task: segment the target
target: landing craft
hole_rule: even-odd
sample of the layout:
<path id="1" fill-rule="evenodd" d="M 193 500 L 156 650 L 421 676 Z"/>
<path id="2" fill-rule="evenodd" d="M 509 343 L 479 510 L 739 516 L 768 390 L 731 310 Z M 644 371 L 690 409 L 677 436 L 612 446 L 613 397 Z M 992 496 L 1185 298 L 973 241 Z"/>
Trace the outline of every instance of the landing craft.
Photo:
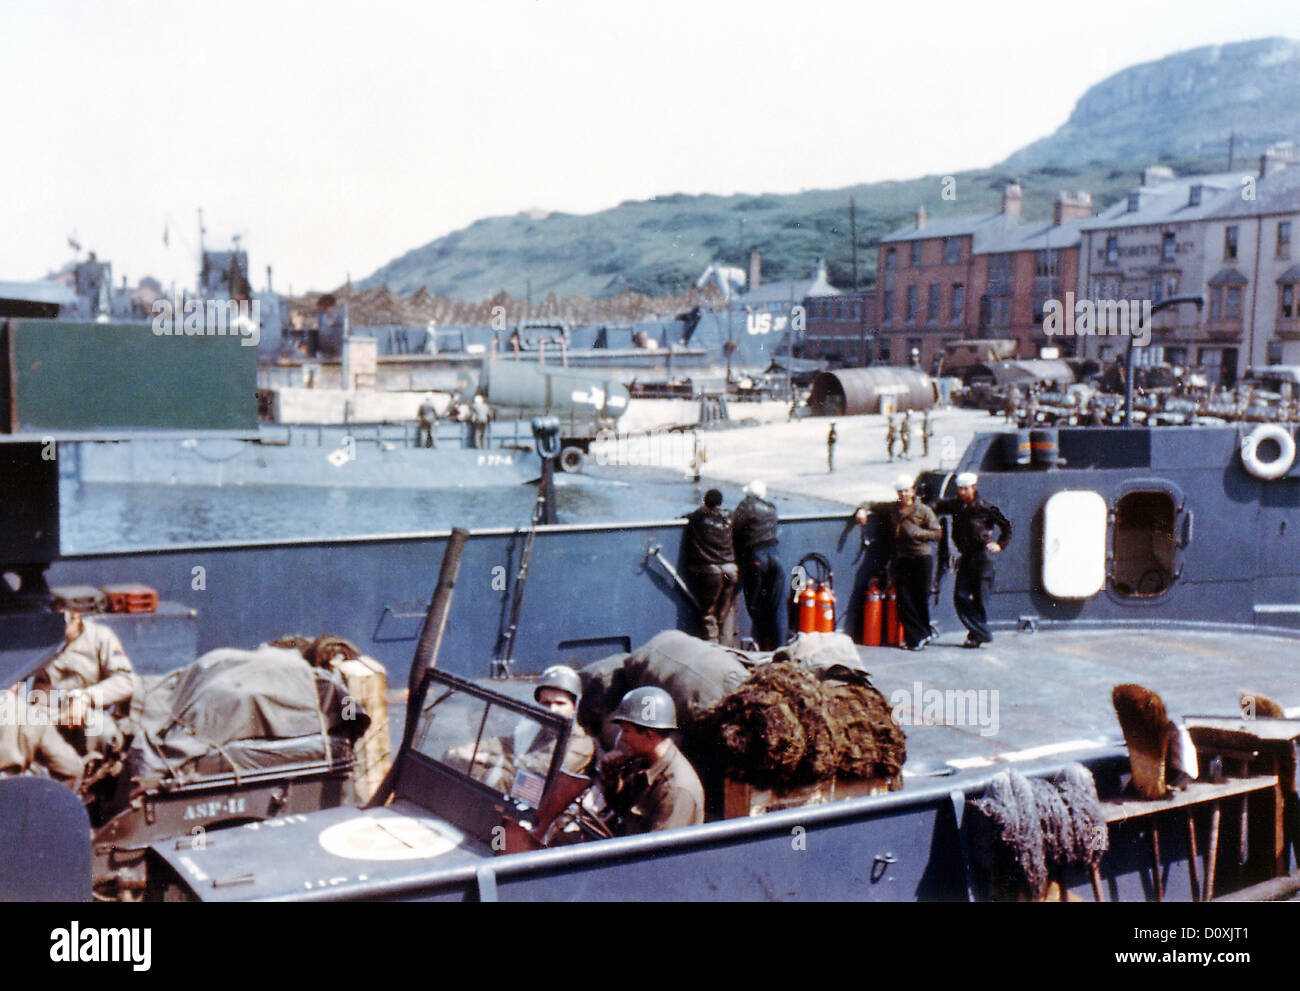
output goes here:
<path id="1" fill-rule="evenodd" d="M 1292 867 L 1291 783 L 1255 761 L 1193 786 L 1246 806 L 1248 817 L 1213 817 L 1204 803 L 1193 808 L 1190 833 L 1183 807 L 1120 801 L 1130 765 L 1109 700 L 1113 685 L 1138 681 L 1158 691 L 1174 714 L 1235 718 L 1239 687 L 1280 699 L 1284 717 L 1244 724 L 1232 731 L 1283 744 L 1297 737 L 1295 667 L 1300 658 L 1300 471 L 1294 459 L 1294 427 L 1275 424 L 1285 436 L 1248 427 L 1074 428 L 1038 438 L 1036 463 L 1008 456 L 1003 433 L 980 434 L 954 468 L 979 473 L 981 492 L 1017 523 L 1017 536 L 1001 556 L 989 614 L 998 639 L 978 653 L 933 645 L 920 655 L 869 647 L 860 652 L 878 690 L 984 690 L 1002 699 L 996 737 L 945 724 L 908 727 L 903 790 L 715 821 L 647 836 L 596 840 L 562 849 L 514 851 L 493 847 L 494 828 L 531 821 L 557 780 L 553 763 L 542 786 L 516 789 L 487 768 L 458 768 L 445 757 L 457 743 L 434 704 L 442 696 L 545 725 L 545 718 L 487 683 L 509 587 L 456 598 L 436 671 L 415 671 L 414 717 L 401 752 L 389 807 L 286 816 L 278 826 L 242 827 L 201 851 L 154 845 L 155 896 L 198 898 L 729 898 L 978 899 L 983 893 L 968 834 L 971 805 L 1006 768 L 1048 778 L 1076 759 L 1087 765 L 1114 817 L 1097 881 L 1077 871 L 1061 876 L 1066 891 L 1087 898 L 1196 898 L 1283 875 Z M 193 631 L 199 648 L 260 642 L 289 628 L 341 630 L 399 679 L 410 666 L 432 573 L 449 535 L 225 545 L 62 557 L 57 549 L 57 469 L 40 461 L 40 434 L 5 435 L 0 528 L 6 534 L 0 656 L 14 678 L 57 644 L 59 617 L 47 611 L 45 585 L 145 581 L 178 607 L 171 620 Z M 515 671 L 533 675 L 560 657 L 577 666 L 640 645 L 663 629 L 693 628 L 695 617 L 679 592 L 646 564 L 647 541 L 680 561 L 682 525 L 675 523 L 537 528 L 529 606 L 522 612 Z M 50 829 L 23 829 L 49 781 L 0 781 L 0 831 L 14 863 L 84 863 L 84 812 L 49 802 Z M 824 553 L 840 582 L 839 630 L 861 630 L 863 591 L 885 562 L 840 515 L 783 520 L 782 546 Z M 485 575 L 517 555 L 524 531 L 472 533 L 465 549 L 465 572 Z M 189 584 L 196 553 L 225 576 L 198 594 Z M 951 495 L 952 475 L 928 472 L 920 481 L 929 498 Z M 31 876 L 5 875 L 0 895 L 37 896 Z M 1236 850 L 1208 874 L 1188 844 L 1193 836 L 1200 852 Z M 934 615 L 946 632 L 958 627 L 944 595 Z M 1159 854 L 1149 846 L 1151 813 L 1162 826 Z M 598 593 L 574 596 L 573 576 Z M 309 586 L 283 575 L 322 576 Z"/>

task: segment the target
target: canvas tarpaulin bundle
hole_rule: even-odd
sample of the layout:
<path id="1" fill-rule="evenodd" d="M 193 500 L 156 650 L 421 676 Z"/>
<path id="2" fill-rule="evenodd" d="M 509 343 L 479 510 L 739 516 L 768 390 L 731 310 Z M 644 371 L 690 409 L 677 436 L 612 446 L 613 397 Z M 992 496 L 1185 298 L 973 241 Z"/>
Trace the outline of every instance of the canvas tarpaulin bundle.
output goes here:
<path id="1" fill-rule="evenodd" d="M 584 694 L 579 716 L 590 732 L 602 732 L 604 722 L 626 692 L 635 688 L 651 686 L 664 689 L 674 699 L 678 724 L 689 748 L 694 746 L 703 730 L 702 719 L 723 697 L 745 680 L 753 655 L 707 642 L 678 631 L 672 630 L 659 633 L 630 654 L 615 655 L 587 666 L 580 672 Z"/>
<path id="2" fill-rule="evenodd" d="M 330 733 L 353 740 L 364 731 L 370 719 L 331 673 L 312 668 L 297 651 L 268 646 L 252 650 L 225 648 L 214 650 L 154 685 L 140 706 L 138 731 L 128 763 L 138 778 L 184 776 L 200 759 L 214 752 L 224 754 L 235 769 L 278 762 L 277 753 L 303 759 L 304 754 L 328 755 Z M 304 741 L 303 747 L 265 747 L 266 754 L 239 743 L 254 741 Z"/>

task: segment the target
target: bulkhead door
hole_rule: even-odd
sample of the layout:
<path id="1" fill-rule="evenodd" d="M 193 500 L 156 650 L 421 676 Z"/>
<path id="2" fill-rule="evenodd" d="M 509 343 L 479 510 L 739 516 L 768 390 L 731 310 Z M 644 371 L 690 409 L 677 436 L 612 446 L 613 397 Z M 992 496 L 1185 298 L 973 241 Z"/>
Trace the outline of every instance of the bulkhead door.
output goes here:
<path id="1" fill-rule="evenodd" d="M 1098 594 L 1106 580 L 1107 508 L 1104 498 L 1096 491 L 1078 490 L 1057 492 L 1048 499 L 1044 507 L 1043 582 L 1046 593 L 1058 599 L 1086 599 Z"/>

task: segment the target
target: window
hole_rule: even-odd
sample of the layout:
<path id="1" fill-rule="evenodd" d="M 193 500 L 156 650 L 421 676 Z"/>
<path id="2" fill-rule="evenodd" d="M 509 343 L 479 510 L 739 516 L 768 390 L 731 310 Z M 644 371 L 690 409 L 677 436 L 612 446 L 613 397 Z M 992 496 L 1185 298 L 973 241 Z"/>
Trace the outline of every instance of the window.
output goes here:
<path id="1" fill-rule="evenodd" d="M 1152 303 L 1161 301 L 1164 297 L 1163 293 L 1164 285 L 1163 277 L 1159 276 L 1154 276 L 1150 279 L 1149 290 L 1149 298 Z"/>
<path id="2" fill-rule="evenodd" d="M 894 290 L 885 290 L 882 294 L 882 311 L 881 322 L 885 324 L 891 323 L 893 318 L 894 302 Z"/>
<path id="3" fill-rule="evenodd" d="M 943 264 L 949 265 L 959 264 L 961 259 L 961 247 L 960 240 L 955 237 L 944 238 L 943 247 Z"/>
<path id="4" fill-rule="evenodd" d="M 941 292 L 939 284 L 933 282 L 929 287 L 929 292 L 927 322 L 932 323 L 938 323 L 941 305 Z"/>
<path id="5" fill-rule="evenodd" d="M 1226 289 L 1225 316 L 1228 319 L 1236 319 L 1241 317 L 1241 305 L 1242 291 L 1240 287 L 1231 286 Z"/>
<path id="6" fill-rule="evenodd" d="M 1059 253 L 1055 248 L 1037 251 L 1036 271 L 1037 277 L 1055 277 L 1058 273 Z"/>
<path id="7" fill-rule="evenodd" d="M 1280 286 L 1279 316 L 1282 319 L 1293 319 L 1298 315 L 1296 307 L 1297 283 L 1285 283 Z"/>
<path id="8" fill-rule="evenodd" d="M 1108 235 L 1106 243 L 1106 262 L 1109 264 L 1117 264 L 1119 255 L 1118 240 L 1118 235 Z"/>
<path id="9" fill-rule="evenodd" d="M 906 321 L 910 323 L 915 321 L 917 315 L 918 305 L 918 293 L 916 285 L 912 285 L 907 288 L 906 307 Z"/>
<path id="10" fill-rule="evenodd" d="M 1175 530 L 1177 512 L 1174 500 L 1169 493 L 1161 491 L 1136 491 L 1124 495 L 1116 504 L 1113 528 L 1112 564 L 1111 583 L 1117 593 L 1131 597 L 1149 597 L 1159 595 L 1168 589 L 1174 580 L 1176 551 Z"/>
<path id="11" fill-rule="evenodd" d="M 1137 192 L 1129 192 L 1127 200 L 1127 212 L 1137 212 L 1140 207 L 1140 194 Z"/>
<path id="12" fill-rule="evenodd" d="M 922 246 L 922 242 L 914 240 L 911 244 L 910 265 L 917 266 L 921 265 Z"/>
<path id="13" fill-rule="evenodd" d="M 1225 227 L 1224 254 L 1224 260 L 1235 260 L 1237 257 L 1238 239 L 1238 229 L 1236 225 Z"/>
<path id="14" fill-rule="evenodd" d="M 888 270 L 892 270 L 896 268 L 897 261 L 895 248 L 891 247 L 886 249 L 885 264 L 885 268 Z"/>
<path id="15" fill-rule="evenodd" d="M 1164 233 L 1162 236 L 1161 255 L 1163 261 L 1173 261 L 1175 254 L 1175 233 Z"/>
<path id="16" fill-rule="evenodd" d="M 858 299 L 852 302 L 852 310 L 851 317 L 854 322 L 860 322 L 861 318 L 861 303 Z"/>
<path id="17" fill-rule="evenodd" d="M 1277 257 L 1282 258 L 1290 258 L 1291 221 L 1279 221 L 1277 225 L 1276 252 Z"/>
<path id="18" fill-rule="evenodd" d="M 950 318 L 952 323 L 959 323 L 963 321 L 964 301 L 964 288 L 963 284 L 957 283 L 952 286 Z"/>
<path id="19" fill-rule="evenodd" d="M 1210 294 L 1210 321 L 1217 321 L 1222 319 L 1223 311 L 1222 301 L 1223 299 L 1223 290 L 1215 287 Z"/>

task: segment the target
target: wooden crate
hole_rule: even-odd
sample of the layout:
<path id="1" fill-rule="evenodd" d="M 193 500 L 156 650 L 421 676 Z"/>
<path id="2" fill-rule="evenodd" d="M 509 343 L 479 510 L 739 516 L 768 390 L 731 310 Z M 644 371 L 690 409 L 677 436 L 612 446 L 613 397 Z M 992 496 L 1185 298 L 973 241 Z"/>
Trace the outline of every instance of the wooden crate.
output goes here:
<path id="1" fill-rule="evenodd" d="M 335 659 L 330 665 L 340 676 L 349 694 L 356 699 L 372 719 L 368 729 L 354 746 L 356 761 L 352 774 L 355 801 L 360 805 L 368 801 L 384 778 L 392 763 L 389 722 L 386 698 L 387 688 L 386 669 L 372 658 L 364 657 L 352 660 Z"/>
<path id="2" fill-rule="evenodd" d="M 901 787 L 901 778 L 881 778 L 863 779 L 837 778 L 808 785 L 785 788 L 763 789 L 729 779 L 724 782 L 724 818 L 754 816 L 783 809 L 816 806 L 832 801 L 861 797 L 896 790 Z"/>

